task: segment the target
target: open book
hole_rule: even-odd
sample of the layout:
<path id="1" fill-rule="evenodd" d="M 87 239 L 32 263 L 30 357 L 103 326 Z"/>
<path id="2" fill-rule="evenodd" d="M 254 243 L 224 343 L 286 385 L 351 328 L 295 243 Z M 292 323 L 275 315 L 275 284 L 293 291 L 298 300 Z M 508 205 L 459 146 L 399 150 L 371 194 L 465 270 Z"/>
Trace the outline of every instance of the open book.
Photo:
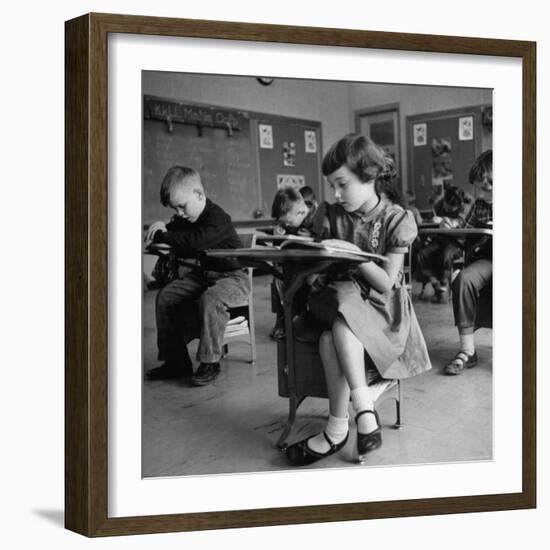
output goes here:
<path id="1" fill-rule="evenodd" d="M 288 239 L 280 244 L 280 249 L 319 249 L 327 251 L 340 253 L 344 252 L 356 256 L 363 257 L 367 260 L 376 260 L 385 262 L 389 260 L 384 256 L 378 254 L 365 252 L 363 251 L 352 250 L 344 246 L 340 247 L 332 244 L 331 245 L 321 242 L 317 242 L 302 240 Z"/>
<path id="2" fill-rule="evenodd" d="M 312 242 L 314 241 L 313 237 L 307 236 L 296 235 L 288 234 L 277 235 L 273 234 L 265 234 L 257 233 L 257 240 L 262 240 L 269 241 L 275 243 L 282 243 L 286 241 L 305 242 Z"/>

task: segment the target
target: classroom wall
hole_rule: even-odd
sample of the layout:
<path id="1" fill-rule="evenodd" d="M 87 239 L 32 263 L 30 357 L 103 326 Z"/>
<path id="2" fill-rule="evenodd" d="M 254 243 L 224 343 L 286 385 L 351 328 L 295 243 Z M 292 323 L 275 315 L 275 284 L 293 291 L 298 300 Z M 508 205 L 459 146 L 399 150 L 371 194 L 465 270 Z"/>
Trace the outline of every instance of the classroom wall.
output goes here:
<path id="1" fill-rule="evenodd" d="M 323 153 L 333 143 L 345 134 L 352 130 L 350 115 L 350 88 L 348 83 L 330 82 L 306 81 L 277 78 L 270 86 L 263 86 L 253 77 L 198 75 L 155 72 L 143 72 L 143 93 L 181 100 L 203 103 L 271 114 L 320 121 L 322 125 L 322 141 Z"/>
<path id="2" fill-rule="evenodd" d="M 403 169 L 402 174 L 403 189 L 408 189 L 406 125 L 406 116 L 492 103 L 492 89 L 471 89 L 465 88 L 410 86 L 383 85 L 371 84 L 367 86 L 360 84 L 350 84 L 350 105 L 352 120 L 355 111 L 399 102 L 400 114 L 401 157 Z M 492 147 L 491 133 L 484 131 L 482 138 L 482 151 Z"/>
<path id="3" fill-rule="evenodd" d="M 345 134 L 355 130 L 354 113 L 358 110 L 399 103 L 400 107 L 400 129 L 403 189 L 408 189 L 406 126 L 406 116 L 483 104 L 490 104 L 492 100 L 492 91 L 488 89 L 476 89 L 441 87 L 402 86 L 364 83 L 330 82 L 309 81 L 278 78 L 269 86 L 261 86 L 254 77 L 222 76 L 157 72 L 143 72 L 143 93 L 181 100 L 267 113 L 284 116 L 314 120 L 322 122 L 322 152 L 326 152 L 331 145 Z M 490 133 L 484 131 L 482 137 L 482 151 L 492 146 Z M 331 193 L 325 181 L 324 191 L 326 199 L 331 200 Z"/>

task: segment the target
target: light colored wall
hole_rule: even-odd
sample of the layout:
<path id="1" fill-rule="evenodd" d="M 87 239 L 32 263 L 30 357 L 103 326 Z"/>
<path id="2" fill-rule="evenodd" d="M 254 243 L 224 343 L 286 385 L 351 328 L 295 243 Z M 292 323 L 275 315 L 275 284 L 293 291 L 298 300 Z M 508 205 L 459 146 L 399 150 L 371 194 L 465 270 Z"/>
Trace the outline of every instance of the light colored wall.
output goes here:
<path id="1" fill-rule="evenodd" d="M 477 89 L 376 84 L 277 79 L 269 86 L 261 86 L 254 77 L 199 75 L 148 71 L 143 73 L 143 93 L 180 100 L 204 103 L 246 110 L 319 121 L 322 125 L 322 152 L 326 152 L 331 145 L 345 134 L 355 130 L 354 115 L 356 110 L 381 106 L 393 103 L 400 103 L 400 135 L 403 187 L 407 190 L 406 116 L 491 103 L 493 91 L 486 89 Z M 484 133 L 482 140 L 482 150 L 492 147 L 490 134 Z M 331 195 L 325 182 L 325 197 L 330 201 Z"/>
<path id="2" fill-rule="evenodd" d="M 406 85 L 350 84 L 350 103 L 352 122 L 354 128 L 353 116 L 355 111 L 399 102 L 400 116 L 400 138 L 402 167 L 402 181 L 404 189 L 408 189 L 406 126 L 406 116 L 492 103 L 492 90 L 486 89 L 439 87 L 430 87 Z M 482 151 L 492 147 L 490 133 L 484 132 L 482 139 Z"/>
<path id="3" fill-rule="evenodd" d="M 320 121 L 322 125 L 322 137 L 323 153 L 333 143 L 345 134 L 351 131 L 350 106 L 350 88 L 348 83 L 277 79 L 269 86 L 261 86 L 254 77 L 197 75 L 155 72 L 144 72 L 142 80 L 143 93 L 186 101 L 206 103 L 214 105 L 291 117 Z"/>

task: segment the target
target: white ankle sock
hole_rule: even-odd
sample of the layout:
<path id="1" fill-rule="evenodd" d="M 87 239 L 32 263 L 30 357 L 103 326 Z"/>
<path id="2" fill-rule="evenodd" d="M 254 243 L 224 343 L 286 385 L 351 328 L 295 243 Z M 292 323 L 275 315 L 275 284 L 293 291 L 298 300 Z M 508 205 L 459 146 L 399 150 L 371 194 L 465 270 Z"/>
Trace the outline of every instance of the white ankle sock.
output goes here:
<path id="1" fill-rule="evenodd" d="M 475 352 L 474 335 L 473 333 L 469 334 L 459 334 L 460 346 L 460 350 L 463 351 L 469 355 L 471 355 Z"/>
<path id="2" fill-rule="evenodd" d="M 377 399 L 387 390 L 389 386 L 391 386 L 394 381 L 395 380 L 385 379 L 369 386 L 369 390 L 370 390 L 373 398 L 373 402 L 376 403 Z"/>
<path id="3" fill-rule="evenodd" d="M 324 431 L 333 444 L 337 444 L 344 440 L 349 430 L 349 418 L 347 415 L 343 418 L 330 415 Z M 330 446 L 322 432 L 308 440 L 307 446 L 312 450 L 319 453 L 326 453 L 330 448 Z"/>
<path id="4" fill-rule="evenodd" d="M 374 410 L 375 392 L 370 388 L 366 386 L 362 386 L 351 391 L 351 397 L 353 408 L 356 414 L 365 410 Z M 358 419 L 357 426 L 358 431 L 364 434 L 372 431 L 377 428 L 377 424 L 375 416 L 372 414 L 364 414 Z"/>

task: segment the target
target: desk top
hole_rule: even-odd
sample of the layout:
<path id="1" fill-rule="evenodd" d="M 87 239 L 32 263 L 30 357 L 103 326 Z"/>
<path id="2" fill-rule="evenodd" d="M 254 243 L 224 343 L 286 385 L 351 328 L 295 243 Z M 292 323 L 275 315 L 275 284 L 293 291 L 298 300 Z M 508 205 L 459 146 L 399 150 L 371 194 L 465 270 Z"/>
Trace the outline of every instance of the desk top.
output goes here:
<path id="1" fill-rule="evenodd" d="M 280 235 L 266 234 L 256 233 L 256 243 L 265 243 L 269 242 L 276 243 L 281 243 L 285 241 L 308 242 L 312 242 L 315 240 L 311 237 L 307 236 L 285 235 Z"/>
<path id="2" fill-rule="evenodd" d="M 235 258 L 267 261 L 271 262 L 288 263 L 319 260 L 335 262 L 340 261 L 347 261 L 357 263 L 363 263 L 368 260 L 364 257 L 358 256 L 352 252 L 317 249 L 283 249 L 263 247 L 257 248 L 221 249 L 209 250 L 205 252 L 207 256 L 216 257 L 231 257 Z"/>
<path id="3" fill-rule="evenodd" d="M 418 233 L 422 235 L 443 235 L 447 236 L 456 237 L 479 236 L 486 235 L 493 236 L 493 230 L 485 228 L 452 228 L 454 229 L 437 227 L 438 228 L 425 228 L 419 229 Z"/>

